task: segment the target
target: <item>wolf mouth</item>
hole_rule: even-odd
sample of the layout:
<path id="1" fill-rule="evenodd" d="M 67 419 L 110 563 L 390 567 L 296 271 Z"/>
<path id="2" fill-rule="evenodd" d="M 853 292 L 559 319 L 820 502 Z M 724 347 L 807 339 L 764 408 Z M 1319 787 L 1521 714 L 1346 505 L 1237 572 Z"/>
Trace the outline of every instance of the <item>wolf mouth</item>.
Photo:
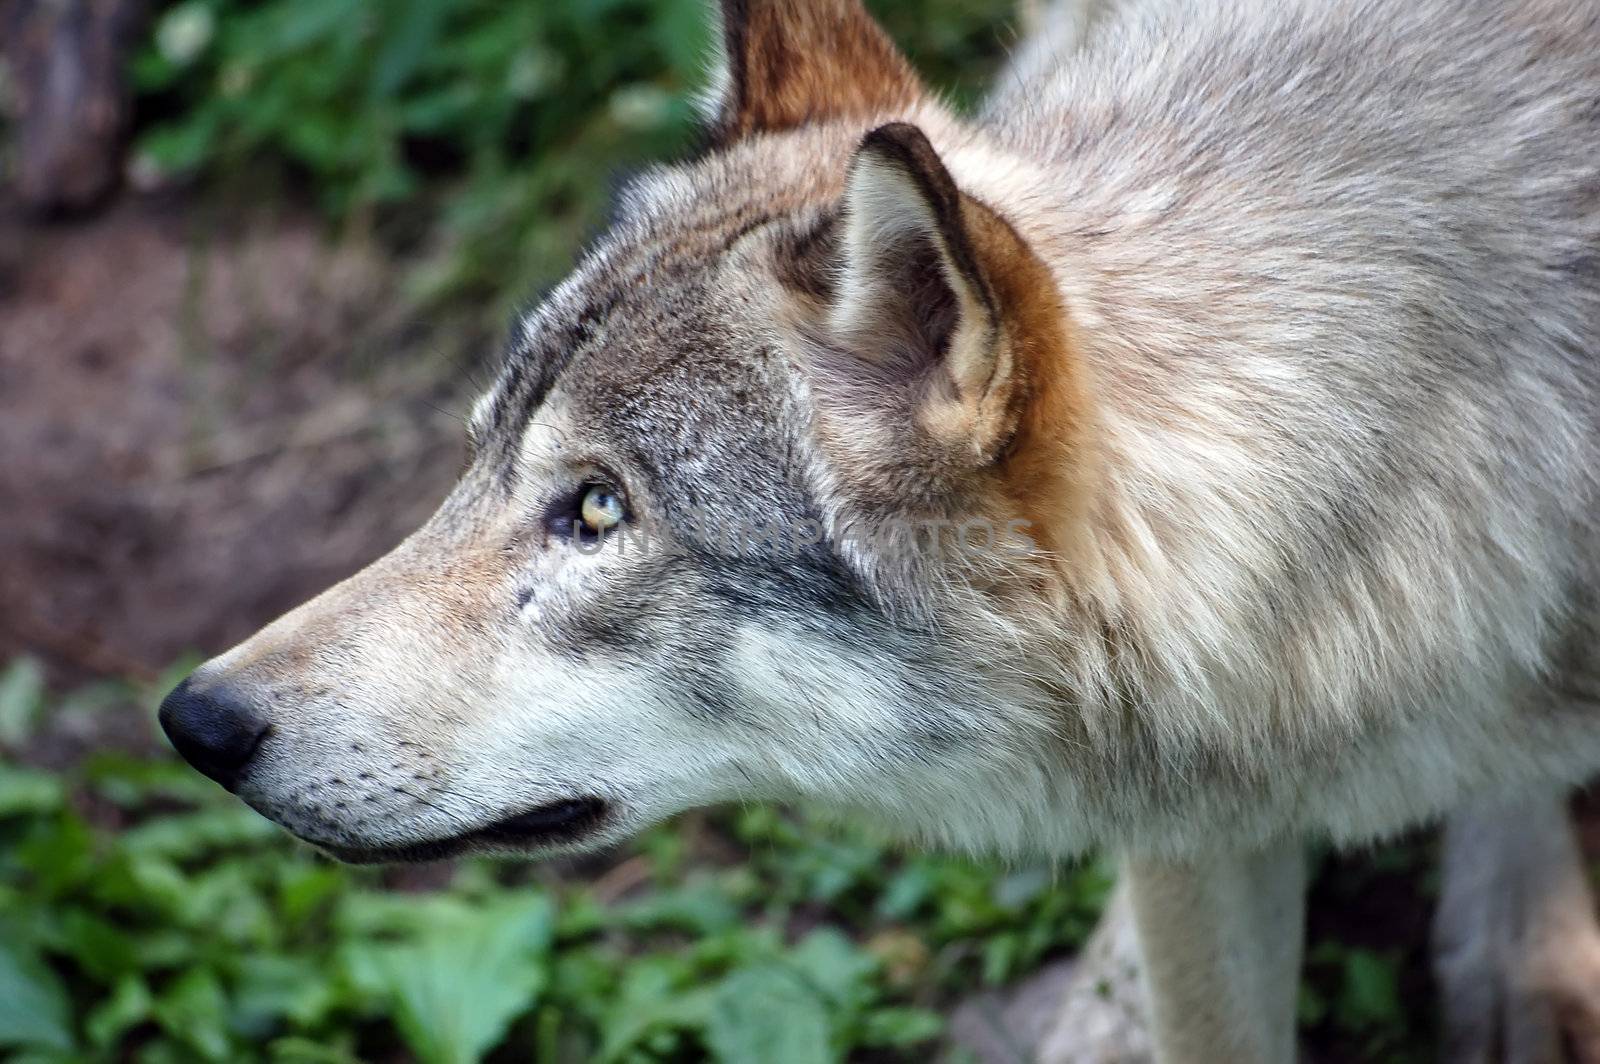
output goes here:
<path id="1" fill-rule="evenodd" d="M 608 809 L 604 801 L 595 797 L 580 797 L 544 804 L 459 835 L 397 846 L 355 847 L 322 843 L 318 847 L 341 861 L 354 864 L 413 863 L 446 859 L 475 849 L 494 848 L 534 848 L 573 842 L 590 833 L 607 819 Z"/>

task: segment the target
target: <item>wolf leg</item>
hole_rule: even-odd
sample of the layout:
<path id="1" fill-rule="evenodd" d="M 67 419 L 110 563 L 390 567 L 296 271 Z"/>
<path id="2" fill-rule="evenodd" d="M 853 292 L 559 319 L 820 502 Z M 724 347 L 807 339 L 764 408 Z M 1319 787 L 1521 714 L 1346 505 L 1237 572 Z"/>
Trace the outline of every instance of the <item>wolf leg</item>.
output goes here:
<path id="1" fill-rule="evenodd" d="M 1124 865 L 1149 997 L 1151 1024 L 1157 1059 L 1165 1064 L 1200 1064 L 1222 1060 L 1244 1064 L 1292 1064 L 1295 1057 L 1296 1015 L 1304 921 L 1305 862 L 1302 844 L 1295 838 L 1252 853 L 1215 855 L 1184 862 L 1131 859 Z"/>
<path id="2" fill-rule="evenodd" d="M 1433 929 L 1434 970 L 1443 998 L 1444 1038 L 1441 1059 L 1468 1064 L 1552 1064 L 1565 1061 L 1600 1064 L 1600 925 L 1564 798 L 1556 793 L 1519 802 L 1467 808 L 1451 818 L 1444 833 L 1443 884 Z"/>
<path id="3" fill-rule="evenodd" d="M 1168 1064 L 1206 1064 L 1223 1060 L 1240 1064 L 1291 1064 L 1295 1055 L 1295 1007 L 1299 983 L 1304 904 L 1304 856 L 1296 840 L 1255 853 L 1212 856 L 1188 862 L 1125 860 L 1118 890 L 1069 987 L 1061 1015 L 1039 1054 L 1044 1064 L 1132 1064 L 1153 1059 Z"/>

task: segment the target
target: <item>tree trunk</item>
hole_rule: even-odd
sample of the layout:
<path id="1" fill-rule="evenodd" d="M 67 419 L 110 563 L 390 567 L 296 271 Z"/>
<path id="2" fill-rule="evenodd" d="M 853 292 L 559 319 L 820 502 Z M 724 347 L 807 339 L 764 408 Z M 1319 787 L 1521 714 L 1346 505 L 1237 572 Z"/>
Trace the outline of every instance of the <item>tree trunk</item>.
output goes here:
<path id="1" fill-rule="evenodd" d="M 145 0 L 10 0 L 0 20 L 11 87 L 16 189 L 24 205 L 42 214 L 85 210 L 100 201 L 118 182 L 131 108 L 126 69 L 128 55 L 145 14 Z"/>

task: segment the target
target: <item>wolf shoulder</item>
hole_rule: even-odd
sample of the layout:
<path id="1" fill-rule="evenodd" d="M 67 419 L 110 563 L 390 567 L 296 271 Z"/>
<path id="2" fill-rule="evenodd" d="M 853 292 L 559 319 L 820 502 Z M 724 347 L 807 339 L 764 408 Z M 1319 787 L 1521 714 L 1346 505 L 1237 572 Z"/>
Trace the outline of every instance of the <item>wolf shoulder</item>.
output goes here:
<path id="1" fill-rule="evenodd" d="M 1590 0 L 1259 0 L 1130 0 L 1103 10 L 1045 60 L 1036 42 L 997 87 L 984 119 L 998 143 L 1052 168 L 1051 209 L 1037 211 L 1037 245 L 1114 335 L 1138 338 L 1095 358 L 1096 380 L 1129 409 L 1204 392 L 1214 401 L 1181 400 L 1194 422 L 1225 426 L 1279 483 L 1297 485 L 1259 516 L 1283 554 L 1308 569 L 1351 536 L 1352 522 L 1316 500 L 1350 500 L 1371 517 L 1354 525 L 1365 584 L 1405 589 L 1368 619 L 1376 630 L 1398 615 L 1424 626 L 1452 605 L 1437 589 L 1457 585 L 1479 619 L 1452 646 L 1509 647 L 1547 625 L 1551 635 L 1524 649 L 1517 670 L 1600 676 L 1592 635 L 1600 629 L 1600 261 L 1600 4 Z M 1416 664 L 1395 654 L 1397 675 Z M 1213 512 L 1214 528 L 1238 515 Z M 1371 559 L 1406 560 L 1385 570 Z"/>
<path id="2" fill-rule="evenodd" d="M 1214 320 L 1210 325 L 1266 359 L 1298 359 L 1315 349 L 1332 386 L 1365 389 L 1372 366 L 1398 357 L 1439 386 L 1476 403 L 1501 386 L 1528 416 L 1550 402 L 1592 431 L 1600 428 L 1600 4 L 1590 0 L 1292 0 L 1238 3 L 1221 0 L 1109 0 L 1067 6 L 1084 14 L 1067 33 L 1048 19 L 996 87 L 983 123 L 1001 149 L 1030 156 L 1048 169 L 1050 189 L 1039 191 L 1042 246 L 1058 271 L 1124 305 L 1157 288 Z M 1284 321 L 1298 324 L 1298 345 L 1282 346 Z"/>
<path id="3" fill-rule="evenodd" d="M 1054 6 L 1000 77 L 983 113 L 983 125 L 1000 143 L 1062 167 L 1061 193 L 1088 205 L 1169 181 L 1180 195 L 1202 198 L 1208 182 L 1237 207 L 1297 208 L 1308 213 L 1382 205 L 1449 220 L 1448 210 L 1462 206 L 1522 226 L 1531 240 L 1560 231 L 1594 241 L 1600 228 L 1600 7 L 1592 0 L 1100 0 L 1070 0 Z M 1592 287 L 1592 260 L 1574 248 L 1567 265 Z"/>

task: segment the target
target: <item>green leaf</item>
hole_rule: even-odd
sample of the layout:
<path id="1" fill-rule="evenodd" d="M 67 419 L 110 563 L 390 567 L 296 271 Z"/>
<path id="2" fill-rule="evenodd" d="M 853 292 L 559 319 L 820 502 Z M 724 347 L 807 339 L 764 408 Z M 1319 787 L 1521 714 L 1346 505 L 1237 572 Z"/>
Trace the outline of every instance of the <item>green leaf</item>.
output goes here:
<path id="1" fill-rule="evenodd" d="M 895 874 L 878 900 L 877 910 L 883 916 L 892 920 L 903 920 L 908 918 L 920 907 L 935 889 L 934 877 L 926 865 L 919 862 L 910 864 Z"/>
<path id="2" fill-rule="evenodd" d="M 52 896 L 66 892 L 85 882 L 94 872 L 94 838 L 88 826 L 74 814 L 64 811 L 42 821 L 14 847 L 11 855 L 19 865 L 31 872 L 33 889 L 38 894 Z"/>
<path id="3" fill-rule="evenodd" d="M 661 929 L 674 928 L 702 935 L 706 935 L 739 926 L 742 918 L 738 907 L 718 889 L 714 879 L 699 876 L 695 881 L 678 888 L 659 891 L 619 908 L 620 916 L 626 926 L 638 929 Z"/>
<path id="4" fill-rule="evenodd" d="M 411 76 L 418 65 L 434 47 L 444 8 L 437 0 L 408 0 L 396 18 L 383 46 L 375 60 L 370 96 L 375 102 L 394 96 Z"/>
<path id="5" fill-rule="evenodd" d="M 220 798 L 227 797 L 213 783 L 187 765 L 173 760 L 152 760 L 117 751 L 104 751 L 87 758 L 82 767 L 84 780 L 98 796 L 124 809 L 134 809 L 154 800 L 175 801 L 190 804 L 213 804 Z"/>
<path id="6" fill-rule="evenodd" d="M 878 966 L 877 959 L 834 928 L 820 928 L 810 933 L 795 946 L 786 959 L 826 999 L 839 1006 L 853 1006 L 870 997 L 870 981 Z"/>
<path id="7" fill-rule="evenodd" d="M 201 856 L 213 850 L 248 846 L 280 838 L 280 830 L 269 820 L 242 804 L 234 803 L 193 813 L 153 819 L 124 833 L 121 840 L 123 851 L 137 858 L 161 858 L 181 861 Z"/>
<path id="8" fill-rule="evenodd" d="M 232 1046 L 228 1033 L 229 1004 L 221 984 L 211 971 L 195 967 L 182 975 L 161 993 L 152 1010 L 155 1019 L 166 1033 L 191 1049 L 204 1060 L 221 1062 L 233 1060 Z"/>
<path id="9" fill-rule="evenodd" d="M 236 1006 L 235 1029 L 253 1041 L 268 1035 L 285 1019 L 300 1029 L 313 1028 L 329 1014 L 337 1004 L 337 992 L 324 964 L 311 957 L 276 954 L 253 954 L 238 957 L 232 985 Z"/>
<path id="10" fill-rule="evenodd" d="M 936 1012 L 924 1009 L 895 1007 L 878 1009 L 866 1015 L 859 1041 L 865 1046 L 878 1047 L 907 1048 L 936 1039 L 944 1031 L 944 1018 Z"/>
<path id="11" fill-rule="evenodd" d="M 655 34 L 664 55 L 671 66 L 683 75 L 693 76 L 705 66 L 704 56 L 708 54 L 711 44 L 712 20 L 706 18 L 704 5 L 698 0 L 658 0 L 654 12 Z"/>
<path id="12" fill-rule="evenodd" d="M 636 1059 L 629 1052 L 668 1030 L 702 1030 L 707 1026 L 716 998 L 716 989 L 706 988 L 675 992 L 662 987 L 659 996 L 641 999 L 636 988 L 629 998 L 612 1010 L 604 1027 L 604 1040 L 597 1057 L 598 1064 L 611 1064 L 616 1061 Z"/>
<path id="13" fill-rule="evenodd" d="M 66 1051 L 73 1048 L 74 1039 L 70 1023 L 70 1006 L 66 991 L 59 977 L 35 952 L 16 941 L 0 941 L 0 1046 L 45 1048 Z"/>
<path id="14" fill-rule="evenodd" d="M 175 922 L 184 915 L 188 906 L 190 891 L 189 881 L 172 863 L 161 858 L 129 856 L 126 852 L 115 855 L 93 886 L 93 896 L 103 904 L 126 907 L 144 913 L 157 915 L 163 922 Z"/>
<path id="15" fill-rule="evenodd" d="M 269 1058 L 276 1064 L 362 1064 L 349 1048 L 328 1045 L 316 1040 L 297 1037 L 284 1037 L 273 1041 L 269 1046 Z"/>
<path id="16" fill-rule="evenodd" d="M 1329 1011 L 1328 1003 L 1313 985 L 1301 984 L 1297 1000 L 1297 1022 L 1303 1027 L 1314 1026 L 1323 1022 Z"/>
<path id="17" fill-rule="evenodd" d="M 40 771 L 0 765 L 0 818 L 51 812 L 61 807 L 65 799 L 65 788 L 59 778 Z"/>
<path id="18" fill-rule="evenodd" d="M 86 971 L 105 983 L 110 983 L 136 970 L 139 962 L 137 943 L 123 929 L 80 908 L 71 908 L 60 917 L 63 943 L 77 963 Z"/>
<path id="19" fill-rule="evenodd" d="M 197 169 L 206 161 L 212 152 L 218 124 L 212 110 L 199 110 L 185 120 L 154 127 L 141 136 L 138 146 L 140 157 L 163 175 L 181 173 Z"/>
<path id="20" fill-rule="evenodd" d="M 736 971 L 721 982 L 716 991 L 706 1027 L 706 1041 L 715 1058 L 727 1064 L 745 1064 L 759 1060 L 768 1064 L 825 1064 L 838 1058 L 830 1045 L 830 1023 L 821 999 L 790 969 L 773 964 Z"/>
<path id="21" fill-rule="evenodd" d="M 4 1057 L 5 1064 L 99 1064 L 95 1060 L 80 1053 L 49 1049 L 28 1049 Z"/>
<path id="22" fill-rule="evenodd" d="M 987 985 L 995 986 L 1005 983 L 1014 972 L 1020 945 L 1020 937 L 1017 932 L 1008 931 L 989 938 L 984 944 L 982 952 L 984 981 Z"/>
<path id="23" fill-rule="evenodd" d="M 0 671 L 0 745 L 17 747 L 32 735 L 43 708 L 45 688 L 43 669 L 33 659 L 22 656 Z"/>
<path id="24" fill-rule="evenodd" d="M 434 922 L 421 929 L 415 941 L 398 944 L 371 944 L 348 951 L 346 962 L 355 983 L 384 992 L 395 1009 L 395 1022 L 409 1047 L 424 1064 L 471 1064 L 500 1041 L 513 1020 L 533 1007 L 546 981 L 546 960 L 554 918 L 549 901 L 541 896 L 504 898 L 476 909 L 433 907 Z"/>
<path id="25" fill-rule="evenodd" d="M 329 864 L 286 863 L 280 867 L 276 910 L 288 925 L 297 926 L 309 920 L 318 910 L 331 903 L 340 892 L 349 886 L 350 879 L 343 867 Z"/>
<path id="26" fill-rule="evenodd" d="M 1398 965 L 1395 959 L 1366 949 L 1352 948 L 1344 956 L 1344 977 L 1336 1007 L 1339 1024 L 1349 1029 L 1359 1029 L 1391 1023 L 1402 1016 L 1398 985 Z"/>
<path id="27" fill-rule="evenodd" d="M 98 1049 L 107 1049 L 115 1043 L 131 1028 L 150 1019 L 153 1001 L 145 982 L 137 976 L 129 976 L 118 982 L 110 997 L 95 1006 L 87 1016 L 85 1027 L 89 1042 Z"/>

